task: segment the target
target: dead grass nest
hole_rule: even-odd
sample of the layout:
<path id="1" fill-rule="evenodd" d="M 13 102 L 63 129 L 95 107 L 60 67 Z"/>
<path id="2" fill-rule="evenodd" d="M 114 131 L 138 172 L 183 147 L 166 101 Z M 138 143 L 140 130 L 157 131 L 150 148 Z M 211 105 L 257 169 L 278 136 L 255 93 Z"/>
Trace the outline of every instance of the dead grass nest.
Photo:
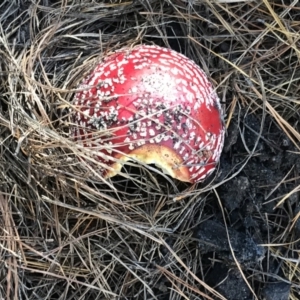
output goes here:
<path id="1" fill-rule="evenodd" d="M 257 141 L 261 135 L 266 117 L 271 117 L 279 128 L 290 140 L 299 152 L 299 121 L 300 53 L 299 48 L 300 8 L 296 0 L 286 5 L 281 1 L 177 0 L 97 1 L 5 0 L 0 5 L 0 188 L 0 299 L 226 299 L 218 291 L 206 283 L 205 271 L 212 265 L 204 264 L 192 231 L 203 219 L 202 211 L 213 197 L 223 199 L 217 188 L 237 175 L 257 152 L 257 142 L 247 153 L 237 169 L 215 173 L 216 180 L 193 186 L 175 182 L 141 166 L 128 166 L 126 170 L 130 176 L 119 176 L 106 182 L 79 158 L 78 149 L 70 137 L 70 110 L 77 85 L 99 58 L 106 53 L 127 45 L 146 43 L 170 47 L 186 55 L 199 64 L 212 79 L 226 111 L 226 126 L 241 116 L 240 112 L 256 115 L 261 121 L 261 131 L 257 133 Z M 282 255 L 283 249 L 293 249 L 294 242 L 288 230 L 281 228 L 267 246 L 268 254 Z M 281 267 L 292 286 L 290 298 L 295 300 L 299 289 L 299 273 L 298 260 L 283 260 Z M 253 294 L 253 299 L 260 299 L 259 291 L 252 280 L 252 276 L 263 276 L 258 265 L 249 278 L 239 267 Z M 299 184 L 285 197 L 281 198 L 281 206 L 291 194 L 299 193 Z M 221 203 L 213 209 L 227 218 Z M 290 230 L 297 219 L 290 219 Z M 284 231 L 289 237 L 281 240 Z"/>

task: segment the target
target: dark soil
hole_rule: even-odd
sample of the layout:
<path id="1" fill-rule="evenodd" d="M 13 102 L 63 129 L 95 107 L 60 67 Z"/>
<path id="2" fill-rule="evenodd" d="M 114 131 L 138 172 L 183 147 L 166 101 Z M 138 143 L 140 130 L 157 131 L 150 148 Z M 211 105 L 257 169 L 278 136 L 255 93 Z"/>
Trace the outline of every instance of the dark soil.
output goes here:
<path id="1" fill-rule="evenodd" d="M 289 178 L 299 177 L 300 167 L 300 160 L 297 151 L 288 138 L 274 123 L 270 117 L 266 119 L 260 136 L 261 121 L 258 116 L 250 115 L 243 117 L 241 122 L 237 125 L 237 120 L 229 127 L 227 141 L 220 165 L 220 176 L 233 172 L 248 158 L 247 147 L 251 152 L 257 142 L 255 153 L 242 170 L 231 180 L 216 189 L 225 210 L 211 209 L 220 205 L 216 198 L 203 210 L 203 222 L 194 231 L 194 236 L 199 242 L 199 247 L 206 260 L 216 261 L 214 265 L 207 270 L 208 282 L 229 299 L 252 299 L 254 298 L 237 268 L 237 262 L 247 278 L 252 273 L 251 285 L 262 298 L 276 300 L 289 299 L 291 284 L 281 268 L 282 262 L 278 257 L 272 255 L 263 244 L 269 244 L 273 237 L 290 226 L 291 218 L 299 211 L 298 204 L 299 200 L 297 195 L 292 195 L 280 207 L 276 208 L 276 202 L 298 185 L 298 181 L 288 182 L 278 185 L 284 177 Z M 298 222 L 289 234 L 293 235 L 295 240 L 299 238 Z M 284 251 L 286 256 L 295 256 L 292 251 Z M 227 222 L 227 230 L 224 225 L 224 214 Z M 243 138 L 236 128 L 239 127 L 242 132 Z M 281 220 L 279 225 L 277 219 Z"/>

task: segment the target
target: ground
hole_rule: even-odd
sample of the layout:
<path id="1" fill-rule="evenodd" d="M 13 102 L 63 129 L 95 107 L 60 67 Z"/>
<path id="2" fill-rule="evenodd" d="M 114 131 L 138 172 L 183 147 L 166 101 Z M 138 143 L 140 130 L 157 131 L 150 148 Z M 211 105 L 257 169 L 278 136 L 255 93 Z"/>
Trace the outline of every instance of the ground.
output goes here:
<path id="1" fill-rule="evenodd" d="M 299 207 L 300 137 L 299 80 L 300 76 L 298 43 L 299 37 L 299 7 L 297 2 L 286 4 L 282 1 L 160 1 L 156 0 L 138 1 L 20 1 L 5 0 L 0 5 L 0 266 L 0 299 L 173 299 L 286 300 L 299 298 L 299 242 L 300 234 Z M 141 43 L 155 44 L 181 52 L 201 66 L 215 86 L 223 107 L 226 127 L 225 145 L 217 170 L 202 183 L 191 185 L 157 174 L 153 165 L 147 168 L 131 163 L 122 170 L 129 176 L 117 176 L 106 181 L 82 158 L 84 153 L 72 138 L 70 112 L 74 111 L 73 99 L 78 83 L 104 55 L 122 47 Z"/>

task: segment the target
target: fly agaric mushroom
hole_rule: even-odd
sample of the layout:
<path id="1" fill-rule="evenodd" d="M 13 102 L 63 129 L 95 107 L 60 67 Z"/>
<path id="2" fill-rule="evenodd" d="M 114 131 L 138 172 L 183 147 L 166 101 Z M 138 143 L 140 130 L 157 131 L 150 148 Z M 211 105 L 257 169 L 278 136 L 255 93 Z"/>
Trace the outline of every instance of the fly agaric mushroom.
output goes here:
<path id="1" fill-rule="evenodd" d="M 102 175 L 107 178 L 118 174 L 126 161 L 132 160 L 146 164 L 154 164 L 171 177 L 187 182 L 193 183 L 201 181 L 213 171 L 219 159 L 223 147 L 224 137 L 224 124 L 219 99 L 212 85 L 203 71 L 192 61 L 183 55 L 169 49 L 156 46 L 140 45 L 132 48 L 124 48 L 104 58 L 81 84 L 75 96 L 73 119 L 74 125 L 73 138 L 84 146 L 99 151 L 94 156 L 98 161 L 109 168 L 101 168 Z M 97 132 L 100 136 L 94 137 Z"/>

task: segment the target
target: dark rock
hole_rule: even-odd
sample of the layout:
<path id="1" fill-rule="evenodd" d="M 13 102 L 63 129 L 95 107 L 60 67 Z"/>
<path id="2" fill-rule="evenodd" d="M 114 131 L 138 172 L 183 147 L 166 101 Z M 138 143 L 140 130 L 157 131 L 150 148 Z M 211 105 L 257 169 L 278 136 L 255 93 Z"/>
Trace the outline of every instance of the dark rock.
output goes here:
<path id="1" fill-rule="evenodd" d="M 239 126 L 238 122 L 232 122 L 229 127 L 227 131 L 227 134 L 224 145 L 224 152 L 228 152 L 230 150 L 231 146 L 235 144 L 237 141 L 239 133 Z"/>
<path id="2" fill-rule="evenodd" d="M 227 190 L 223 195 L 224 204 L 226 208 L 230 211 L 231 211 L 239 207 L 240 207 L 241 203 L 244 199 L 244 196 L 246 192 L 249 187 L 250 183 L 248 178 L 244 176 L 240 176 L 235 178 L 229 183 L 226 185 Z"/>
<path id="3" fill-rule="evenodd" d="M 211 271 L 208 276 L 207 281 L 210 285 L 215 287 L 216 290 L 223 295 L 226 299 L 231 300 L 253 300 L 252 294 L 250 290 L 238 269 L 228 269 L 226 266 L 216 263 Z"/>
<path id="4" fill-rule="evenodd" d="M 228 228 L 228 233 L 230 241 L 230 245 L 229 246 L 227 234 L 225 227 L 221 224 L 212 220 L 207 220 L 197 227 L 193 235 L 199 240 L 199 247 L 202 253 L 214 252 L 221 258 L 225 259 L 230 264 L 234 262 L 234 259 L 230 247 L 231 246 L 234 252 L 234 254 L 239 263 L 243 265 L 254 265 L 263 259 L 265 251 L 264 247 L 260 246 L 253 240 L 251 236 L 241 232 L 239 232 L 232 228 Z"/>
<path id="5" fill-rule="evenodd" d="M 264 296 L 264 300 L 287 300 L 289 299 L 290 289 L 290 284 L 283 282 L 275 282 L 273 283 L 268 283 L 263 290 L 262 295 Z"/>

